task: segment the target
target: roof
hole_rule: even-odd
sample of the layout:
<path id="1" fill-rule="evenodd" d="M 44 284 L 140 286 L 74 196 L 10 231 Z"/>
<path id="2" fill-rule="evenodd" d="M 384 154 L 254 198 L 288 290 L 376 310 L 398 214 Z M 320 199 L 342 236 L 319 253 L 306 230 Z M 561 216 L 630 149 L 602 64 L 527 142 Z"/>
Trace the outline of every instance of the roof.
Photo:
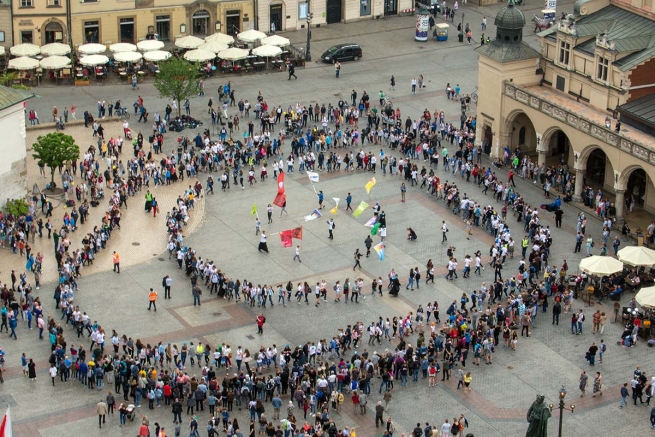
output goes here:
<path id="1" fill-rule="evenodd" d="M 35 94 L 31 92 L 0 86 L 0 111 L 5 109 L 29 99 L 35 96 Z"/>
<path id="2" fill-rule="evenodd" d="M 478 47 L 474 50 L 482 55 L 503 63 L 515 62 L 524 60 L 540 58 L 541 56 L 540 52 L 534 49 L 525 43 L 515 44 L 504 44 L 496 40 Z"/>
<path id="3" fill-rule="evenodd" d="M 525 25 L 525 18 L 523 13 L 519 9 L 515 8 L 514 2 L 513 0 L 509 0 L 507 6 L 498 12 L 495 18 L 494 23 L 495 26 L 500 28 L 507 29 L 522 29 Z"/>
<path id="4" fill-rule="evenodd" d="M 613 51 L 628 54 L 613 63 L 622 71 L 627 71 L 655 56 L 655 21 L 630 11 L 611 5 L 596 12 L 581 18 L 576 22 L 576 33 L 579 38 L 590 38 L 576 46 L 576 49 L 593 56 L 596 48 L 596 35 L 607 34 L 607 40 L 614 43 Z"/>
<path id="5" fill-rule="evenodd" d="M 654 93 L 629 102 L 621 105 L 617 108 L 619 112 L 628 114 L 632 117 L 650 125 L 655 125 L 655 93 Z"/>

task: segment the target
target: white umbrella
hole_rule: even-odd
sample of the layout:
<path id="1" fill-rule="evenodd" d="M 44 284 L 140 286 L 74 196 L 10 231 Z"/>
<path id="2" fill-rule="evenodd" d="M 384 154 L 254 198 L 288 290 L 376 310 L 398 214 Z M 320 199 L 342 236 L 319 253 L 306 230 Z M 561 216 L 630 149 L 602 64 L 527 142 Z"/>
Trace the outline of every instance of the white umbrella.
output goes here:
<path id="1" fill-rule="evenodd" d="M 19 44 L 12 47 L 10 49 L 11 54 L 15 56 L 34 56 L 39 54 L 40 50 L 39 46 L 32 44 L 26 43 L 22 43 L 24 44 Z"/>
<path id="2" fill-rule="evenodd" d="M 163 61 L 171 57 L 171 53 L 167 51 L 155 50 L 151 51 L 144 52 L 143 57 L 148 61 Z"/>
<path id="3" fill-rule="evenodd" d="M 253 50 L 253 54 L 263 57 L 272 57 L 277 56 L 282 52 L 281 48 L 273 45 L 263 45 L 259 47 L 258 47 Z"/>
<path id="4" fill-rule="evenodd" d="M 655 265 L 655 250 L 650 249 L 642 246 L 628 246 L 618 251 L 618 257 L 620 261 L 633 266 L 650 266 Z"/>
<path id="5" fill-rule="evenodd" d="M 8 65 L 8 69 L 25 70 L 31 70 L 37 68 L 39 65 L 39 61 L 35 59 L 27 57 L 20 57 L 9 60 Z"/>
<path id="6" fill-rule="evenodd" d="M 237 37 L 239 39 L 246 42 L 252 42 L 266 38 L 266 34 L 262 32 L 255 30 L 252 29 L 238 34 Z"/>
<path id="7" fill-rule="evenodd" d="M 620 261 L 608 256 L 591 256 L 580 261 L 579 268 L 587 271 L 591 274 L 596 275 L 603 276 L 622 271 L 623 267 L 623 263 Z"/>
<path id="8" fill-rule="evenodd" d="M 274 35 L 269 37 L 263 38 L 260 42 L 264 45 L 269 45 L 281 47 L 289 46 L 291 41 L 287 38 L 276 35 Z"/>
<path id="9" fill-rule="evenodd" d="M 643 288 L 636 294 L 635 298 L 637 302 L 640 305 L 644 307 L 655 307 L 655 287 L 651 286 L 652 287 Z"/>
<path id="10" fill-rule="evenodd" d="M 56 70 L 61 69 L 69 65 L 71 62 L 70 58 L 63 56 L 53 55 L 40 60 L 40 66 L 45 69 L 49 69 Z"/>
<path id="11" fill-rule="evenodd" d="M 115 53 L 113 56 L 116 61 L 121 62 L 135 62 L 141 59 L 143 55 L 141 53 L 137 52 L 118 52 L 120 53 Z"/>
<path id="12" fill-rule="evenodd" d="M 137 46 L 133 44 L 129 43 L 117 43 L 116 44 L 112 44 L 109 48 L 112 52 L 116 53 L 123 52 L 134 52 L 137 50 Z"/>
<path id="13" fill-rule="evenodd" d="M 202 62 L 214 59 L 217 55 L 214 53 L 206 50 L 198 49 L 194 49 L 196 50 L 191 50 L 185 53 L 184 56 L 185 59 L 192 62 Z"/>
<path id="14" fill-rule="evenodd" d="M 69 54 L 71 50 L 70 46 L 65 44 L 59 43 L 53 43 L 42 46 L 40 49 L 41 54 L 48 56 L 61 56 Z"/>
<path id="15" fill-rule="evenodd" d="M 96 55 L 98 54 L 94 55 L 90 55 L 83 57 L 80 59 L 80 63 L 85 66 L 96 66 L 105 64 L 109 62 L 109 60 L 107 56 L 101 55 Z"/>
<path id="16" fill-rule="evenodd" d="M 184 37 L 176 39 L 175 44 L 176 47 L 190 49 L 195 49 L 205 42 L 197 37 L 189 35 L 189 36 Z"/>
<path id="17" fill-rule="evenodd" d="M 214 40 L 212 41 L 206 42 L 198 47 L 199 49 L 215 53 L 228 49 L 228 45 Z"/>
<path id="18" fill-rule="evenodd" d="M 84 54 L 90 55 L 103 53 L 107 50 L 105 45 L 96 43 L 87 43 L 89 44 L 84 44 L 78 47 L 78 52 Z"/>
<path id="19" fill-rule="evenodd" d="M 145 51 L 149 51 L 158 50 L 163 48 L 165 44 L 161 41 L 155 40 L 145 40 L 137 43 L 137 48 L 140 50 Z"/>
<path id="20" fill-rule="evenodd" d="M 222 33 L 216 33 L 214 34 L 209 36 L 205 38 L 206 43 L 207 42 L 211 42 L 215 41 L 219 43 L 226 44 L 231 44 L 234 42 L 234 38 L 232 36 Z"/>
<path id="21" fill-rule="evenodd" d="M 230 48 L 223 51 L 219 52 L 217 56 L 221 59 L 233 61 L 245 59 L 248 55 L 248 51 L 243 49 L 235 48 Z"/>

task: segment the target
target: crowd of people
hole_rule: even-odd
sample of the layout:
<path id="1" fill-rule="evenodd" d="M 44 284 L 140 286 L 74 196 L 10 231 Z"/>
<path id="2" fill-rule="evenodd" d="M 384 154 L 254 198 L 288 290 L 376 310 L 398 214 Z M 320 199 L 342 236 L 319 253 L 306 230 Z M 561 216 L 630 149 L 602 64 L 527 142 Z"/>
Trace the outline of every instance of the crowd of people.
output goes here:
<path id="1" fill-rule="evenodd" d="M 229 124 L 215 138 L 208 130 L 191 140 L 183 135 L 170 154 L 163 153 L 163 133 L 156 118 L 149 141 L 155 151 L 147 151 L 141 131 L 133 139 L 133 157 L 123 158 L 121 136 L 105 141 L 103 129 L 93 129 L 99 143 L 87 149 L 79 163 L 72 162 L 60 173 L 67 198 L 75 196 L 81 205 L 63 216 L 62 226 L 52 233 L 60 280 L 53 299 L 62 316 L 47 315 L 23 273 L 3 287 L 2 327 L 10 327 L 14 338 L 19 313 L 29 326 L 35 318 L 41 339 L 46 331 L 52 351 L 49 361 L 52 383 L 74 379 L 89 389 L 114 386 L 98 406 L 100 428 L 116 406 L 121 426 L 145 398 L 150 408 L 170 407 L 176 434 L 182 426 L 192 431 L 206 427 L 210 436 L 225 430 L 229 435 L 266 435 L 356 435 L 356 430 L 335 423 L 349 401 L 354 414 L 368 414 L 366 407 L 375 395 L 383 399 L 373 407 L 376 425 L 385 428 L 384 435 L 392 435 L 396 425 L 387 415 L 395 380 L 402 387 L 421 381 L 431 387 L 454 376 L 466 392 L 474 387 L 475 365 L 492 365 L 497 346 L 518 351 L 519 334 L 530 337 L 539 313 L 552 308 L 552 324 L 559 324 L 559 314 L 571 311 L 571 331 L 582 335 L 585 315 L 574 309 L 575 292 L 568 289 L 568 265 L 564 259 L 560 268 L 550 258 L 552 239 L 549 226 L 542 223 L 539 205 L 530 205 L 515 189 L 514 176 L 543 182 L 545 196 L 554 188 L 569 197 L 575 181 L 564 165 L 541 168 L 517 148 L 489 167 L 482 165 L 482 149 L 475 143 L 476 117 L 462 117 L 459 127 L 446 122 L 444 110 L 428 111 L 413 119 L 388 106 L 381 91 L 379 105 L 353 90 L 350 102 L 269 107 L 260 91 L 254 105 L 242 100 L 235 104 L 240 114 L 223 117 Z M 367 322 L 356 320 L 330 335 L 297 346 L 272 344 L 253 351 L 225 344 L 147 344 L 127 333 L 109 332 L 76 304 L 74 297 L 81 270 L 109 245 L 112 231 L 120 230 L 121 210 L 129 198 L 145 191 L 146 211 L 157 210 L 155 187 L 189 179 L 190 184 L 166 216 L 167 250 L 187 276 L 195 306 L 204 292 L 261 308 L 308 303 L 314 287 L 316 307 L 329 301 L 360 303 L 359 297 L 380 296 L 386 282 L 380 276 L 369 284 L 355 277 L 329 284 L 324 280 L 316 283 L 258 284 L 234 278 L 221 270 L 219 263 L 202 257 L 186 244 L 183 231 L 198 197 L 213 192 L 213 172 L 219 172 L 223 191 L 243 184 L 245 170 L 250 185 L 265 181 L 270 165 L 274 172 L 358 170 L 396 174 L 412 186 L 427 190 L 464 222 L 467 237 L 484 231 L 494 238 L 485 261 L 481 250 L 464 255 L 462 280 L 481 275 L 487 264 L 494 272 L 494 279 L 449 304 L 443 316 L 437 300 L 404 315 Z M 27 241 L 54 228 L 50 218 L 33 220 L 40 200 L 42 212 L 53 215 L 50 199 L 33 199 L 29 217 L 3 217 L 1 229 L 13 249 L 32 263 L 37 288 L 44 256 L 32 254 Z M 88 217 L 89 208 L 101 205 L 105 188 L 111 191 L 101 223 L 82 238 L 83 248 L 72 249 L 71 236 Z M 469 424 L 463 415 L 438 425 L 417 425 L 412 435 L 460 435 Z M 408 288 L 419 287 L 422 269 L 415 268 L 402 278 L 392 268 L 387 287 L 398 281 Z M 448 245 L 446 279 L 458 281 L 456 247 Z M 36 379 L 35 361 L 23 355 L 21 363 L 28 377 Z M 520 239 L 516 274 L 502 274 L 513 259 Z M 234 408 L 248 410 L 249 423 L 240 425 Z M 435 266 L 429 259 L 425 267 L 425 278 L 434 282 Z M 248 120 L 243 138 L 231 138 L 239 129 L 239 120 Z M 149 420 L 143 416 L 139 436 L 149 435 Z M 499 166 L 510 167 L 506 181 L 494 171 Z M 585 236 L 586 217 L 578 217 L 579 230 Z M 170 298 L 171 275 L 161 281 Z M 256 319 L 261 334 L 266 320 L 262 312 Z M 66 340 L 73 335 L 91 342 L 87 352 L 82 340 Z M 493 203 L 478 200 L 492 190 Z M 600 373 L 593 391 L 602 393 Z M 366 141 L 381 152 L 364 151 Z M 207 173 L 206 186 L 195 179 Z M 73 185 L 79 167 L 81 181 Z M 290 396 L 286 408 L 280 397 Z M 123 124 L 124 138 L 130 126 Z M 290 151 L 282 150 L 290 139 Z"/>

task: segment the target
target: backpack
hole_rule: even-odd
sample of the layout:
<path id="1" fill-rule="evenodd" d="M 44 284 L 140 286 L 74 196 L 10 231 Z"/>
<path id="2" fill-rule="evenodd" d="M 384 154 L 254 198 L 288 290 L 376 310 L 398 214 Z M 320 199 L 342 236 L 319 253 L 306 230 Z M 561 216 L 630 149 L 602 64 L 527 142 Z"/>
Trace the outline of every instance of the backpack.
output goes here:
<path id="1" fill-rule="evenodd" d="M 162 281 L 162 287 L 165 287 L 166 285 L 166 277 L 164 277 Z"/>

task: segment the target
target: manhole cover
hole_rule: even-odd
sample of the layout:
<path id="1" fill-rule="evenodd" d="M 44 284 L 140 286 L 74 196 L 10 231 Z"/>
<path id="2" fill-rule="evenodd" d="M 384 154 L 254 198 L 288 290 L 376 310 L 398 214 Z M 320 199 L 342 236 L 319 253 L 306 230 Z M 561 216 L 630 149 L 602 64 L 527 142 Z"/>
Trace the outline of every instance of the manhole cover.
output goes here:
<path id="1" fill-rule="evenodd" d="M 165 259 L 160 257 L 156 259 L 158 259 L 158 260 L 163 262 L 164 260 L 165 262 Z"/>
<path id="2" fill-rule="evenodd" d="M 255 338 L 255 337 L 251 335 L 247 335 L 247 338 L 251 340 L 254 340 Z"/>
<path id="3" fill-rule="evenodd" d="M 215 316 L 220 316 L 223 314 L 220 312 L 216 312 L 211 315 Z"/>
<path id="4" fill-rule="evenodd" d="M 512 366 L 507 366 L 507 369 L 512 370 L 515 368 Z"/>
<path id="5" fill-rule="evenodd" d="M 140 243 L 138 242 L 133 242 L 132 245 L 135 246 L 140 246 Z"/>

